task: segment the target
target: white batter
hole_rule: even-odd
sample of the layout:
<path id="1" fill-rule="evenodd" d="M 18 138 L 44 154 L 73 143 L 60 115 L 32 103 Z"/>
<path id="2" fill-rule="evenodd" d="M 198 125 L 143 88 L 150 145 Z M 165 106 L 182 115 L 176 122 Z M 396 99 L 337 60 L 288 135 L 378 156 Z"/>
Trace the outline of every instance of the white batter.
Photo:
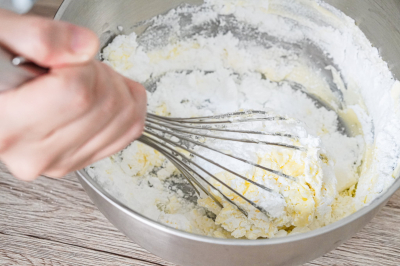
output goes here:
<path id="1" fill-rule="evenodd" d="M 295 182 L 259 169 L 217 156 L 202 148 L 197 151 L 211 158 L 224 162 L 226 166 L 272 189 L 274 193 L 264 191 L 220 169 L 197 161 L 243 195 L 259 204 L 267 211 L 267 216 L 225 189 L 224 193 L 249 213 L 247 217 L 235 207 L 217 196 L 224 203 L 222 209 L 206 196 L 195 201 L 181 190 L 184 186 L 175 167 L 159 153 L 139 142 L 132 143 L 127 149 L 88 168 L 87 172 L 103 185 L 105 189 L 131 208 L 148 217 L 182 230 L 215 237 L 252 239 L 281 236 L 312 230 L 334 222 L 354 212 L 367 204 L 392 183 L 398 170 L 400 133 L 399 105 L 400 85 L 394 81 L 386 65 L 351 19 L 319 1 L 265 1 L 211 0 L 199 7 L 183 7 L 152 20 L 152 25 L 139 39 L 135 34 L 117 37 L 103 52 L 105 62 L 124 75 L 147 85 L 152 91 L 148 93 L 148 112 L 166 116 L 187 117 L 220 114 L 242 110 L 271 110 L 277 114 L 291 118 L 298 122 L 270 122 L 266 124 L 252 124 L 250 129 L 292 133 L 299 137 L 298 142 L 277 137 L 274 140 L 291 142 L 306 147 L 306 152 L 261 145 L 217 142 L 209 143 L 220 149 L 283 172 L 296 178 Z M 217 181 L 211 181 L 217 186 L 222 187 Z"/>

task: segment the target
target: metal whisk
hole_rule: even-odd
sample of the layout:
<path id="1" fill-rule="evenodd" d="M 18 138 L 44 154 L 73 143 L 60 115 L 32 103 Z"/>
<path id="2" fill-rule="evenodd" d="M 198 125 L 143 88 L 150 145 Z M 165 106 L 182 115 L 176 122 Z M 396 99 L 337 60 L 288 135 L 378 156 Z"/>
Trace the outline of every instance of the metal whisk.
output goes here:
<path id="1" fill-rule="evenodd" d="M 193 160 L 195 156 L 234 175 L 272 194 L 273 190 L 246 177 L 200 154 L 193 149 L 196 145 L 201 147 L 262 169 L 279 176 L 295 181 L 294 177 L 284 174 L 283 172 L 271 169 L 239 157 L 214 148 L 200 141 L 205 138 L 224 141 L 230 141 L 271 145 L 304 151 L 303 147 L 278 142 L 262 141 L 259 136 L 278 136 L 296 140 L 296 136 L 283 133 L 246 130 L 231 128 L 227 126 L 239 123 L 244 123 L 258 121 L 284 121 L 289 119 L 262 111 L 249 111 L 230 113 L 221 115 L 189 118 L 176 118 L 160 116 L 152 114 L 147 114 L 144 133 L 138 140 L 158 151 L 174 164 L 194 189 L 200 197 L 199 188 L 217 203 L 222 208 L 222 203 L 199 181 L 203 182 L 216 191 L 226 200 L 238 208 L 243 214 L 247 216 L 247 212 L 228 197 L 204 176 L 207 176 L 215 180 L 235 194 L 268 216 L 268 211 L 263 208 L 234 189 Z M 230 137 L 217 135 L 222 132 L 231 134 L 240 133 L 250 137 Z M 179 148 L 190 153 L 189 157 L 176 149 Z"/>
<path id="2" fill-rule="evenodd" d="M 200 183 L 199 179 L 218 192 L 226 200 L 237 207 L 243 214 L 247 216 L 247 212 L 226 196 L 222 191 L 217 188 L 198 171 L 194 167 L 213 179 L 262 212 L 268 215 L 268 211 L 247 198 L 198 164 L 190 157 L 197 157 L 234 175 L 268 192 L 273 192 L 273 190 L 246 177 L 196 152 L 192 147 L 199 146 L 267 171 L 279 176 L 295 181 L 294 177 L 287 175 L 282 172 L 268 168 L 241 158 L 213 148 L 201 142 L 200 138 L 262 144 L 267 145 L 273 145 L 292 149 L 303 150 L 304 148 L 283 143 L 264 141 L 256 137 L 264 135 L 285 137 L 292 139 L 296 139 L 296 137 L 289 134 L 279 133 L 268 133 L 261 131 L 256 131 L 236 129 L 230 129 L 225 125 L 258 121 L 288 120 L 287 118 L 270 114 L 264 111 L 244 111 L 214 116 L 210 116 L 191 118 L 179 118 L 165 117 L 152 114 L 147 114 L 144 134 L 137 140 L 157 150 L 173 163 L 176 167 L 193 187 L 196 192 L 200 196 L 199 188 L 210 197 L 222 208 L 222 203 Z M 16 57 L 8 51 L 0 47 L 0 65 L 4 71 L 0 72 L 0 76 L 3 77 L 0 81 L 0 91 L 11 89 L 19 85 L 48 71 L 32 63 L 21 57 Z M 218 136 L 217 132 L 246 134 L 253 136 L 244 138 Z M 175 148 L 183 149 L 190 153 L 189 158 Z"/>

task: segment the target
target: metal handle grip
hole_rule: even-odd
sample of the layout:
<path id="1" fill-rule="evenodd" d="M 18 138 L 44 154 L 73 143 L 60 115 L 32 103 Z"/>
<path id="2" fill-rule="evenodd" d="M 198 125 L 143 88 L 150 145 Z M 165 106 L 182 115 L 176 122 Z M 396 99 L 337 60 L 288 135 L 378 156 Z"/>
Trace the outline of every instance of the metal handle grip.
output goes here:
<path id="1" fill-rule="evenodd" d="M 18 57 L 6 49 L 0 46 L 0 92 L 18 87 L 28 81 L 48 72 L 48 69 L 39 66 L 27 60 L 22 57 Z"/>

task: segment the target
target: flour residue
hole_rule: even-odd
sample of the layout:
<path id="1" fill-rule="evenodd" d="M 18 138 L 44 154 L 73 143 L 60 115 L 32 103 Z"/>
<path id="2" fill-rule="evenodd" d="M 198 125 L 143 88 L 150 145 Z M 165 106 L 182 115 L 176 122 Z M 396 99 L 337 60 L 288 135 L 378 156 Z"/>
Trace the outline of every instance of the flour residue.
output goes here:
<path id="1" fill-rule="evenodd" d="M 148 217 L 181 230 L 214 237 L 251 239 L 277 237 L 309 231 L 334 222 L 356 211 L 370 202 L 393 183 L 399 168 L 400 144 L 399 83 L 394 81 L 390 72 L 373 47 L 351 19 L 323 2 L 309 0 L 273 1 L 208 0 L 201 6 L 183 6 L 150 20 L 148 29 L 141 35 L 118 36 L 103 52 L 104 61 L 122 74 L 146 85 L 148 89 L 148 112 L 166 116 L 189 117 L 220 114 L 242 110 L 265 110 L 294 120 L 294 124 L 271 123 L 251 125 L 257 130 L 284 131 L 298 135 L 298 143 L 305 147 L 308 152 L 294 151 L 289 149 L 255 145 L 212 143 L 215 147 L 234 153 L 295 177 L 299 180 L 294 183 L 266 172 L 222 158 L 228 166 L 246 176 L 271 188 L 275 193 L 266 193 L 221 170 L 204 164 L 212 172 L 248 198 L 257 202 L 268 211 L 268 215 L 242 202 L 227 190 L 226 195 L 238 202 L 248 213 L 247 217 L 231 204 L 224 202 L 222 208 L 209 198 L 196 196 L 174 166 L 158 152 L 137 141 L 119 153 L 92 165 L 86 169 L 108 192 L 136 211 Z M 204 150 L 198 149 L 205 155 L 216 160 L 222 159 Z"/>

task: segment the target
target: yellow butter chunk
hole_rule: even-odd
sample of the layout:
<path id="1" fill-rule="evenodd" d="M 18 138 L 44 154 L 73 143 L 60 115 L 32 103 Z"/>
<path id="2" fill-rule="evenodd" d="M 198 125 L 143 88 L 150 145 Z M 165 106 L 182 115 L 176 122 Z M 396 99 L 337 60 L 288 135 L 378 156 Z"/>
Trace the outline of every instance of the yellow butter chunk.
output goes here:
<path id="1" fill-rule="evenodd" d="M 127 174 L 131 176 L 141 176 L 152 170 L 154 167 L 161 166 L 165 159 L 165 158 L 162 154 L 150 147 L 137 141 L 132 143 L 130 149 L 124 150 L 122 155 L 123 159 L 120 165 L 123 171 Z"/>
<path id="2" fill-rule="evenodd" d="M 275 179 L 280 190 L 280 193 L 284 195 L 286 203 L 286 213 L 292 220 L 292 224 L 290 225 L 303 227 L 308 225 L 312 221 L 312 217 L 315 210 L 315 204 L 313 188 L 307 183 L 302 183 L 300 179 L 295 182 L 290 182 L 286 185 L 279 182 L 279 178 L 275 175 L 267 171 L 257 168 L 256 175 L 262 175 L 264 182 L 268 179 Z M 260 160 L 259 164 L 263 165 L 269 168 L 282 171 L 285 174 L 294 177 L 305 176 L 305 169 L 306 165 L 305 160 L 305 154 L 301 154 L 299 158 L 293 158 L 295 151 L 287 150 L 285 151 L 276 151 L 266 155 Z M 320 169 L 319 162 L 318 160 L 309 166 Z M 319 178 L 314 176 L 316 180 Z"/>
<path id="3" fill-rule="evenodd" d="M 250 179 L 271 188 L 276 192 L 274 197 L 281 197 L 282 211 L 279 216 L 268 215 L 247 203 L 247 202 L 217 181 L 212 181 L 214 186 L 220 190 L 226 196 L 240 206 L 248 213 L 247 217 L 236 207 L 223 198 L 218 192 L 210 189 L 224 206 L 222 209 L 216 207 L 216 203 L 210 198 L 199 200 L 199 204 L 217 215 L 215 223 L 231 233 L 233 237 L 238 238 L 245 237 L 249 239 L 272 237 L 283 229 L 289 232 L 296 228 L 306 228 L 314 221 L 314 217 L 319 215 L 318 208 L 322 201 L 321 197 L 326 195 L 327 189 L 322 184 L 323 174 L 322 165 L 324 164 L 316 152 L 309 153 L 287 149 L 276 149 L 259 157 L 258 164 L 274 170 L 280 171 L 287 175 L 294 177 L 295 181 L 290 180 L 259 168 L 254 169 L 244 174 Z M 227 172 L 221 172 L 214 175 L 248 199 L 262 206 L 266 191 Z M 334 188 L 328 191 L 333 199 L 335 192 Z"/>

